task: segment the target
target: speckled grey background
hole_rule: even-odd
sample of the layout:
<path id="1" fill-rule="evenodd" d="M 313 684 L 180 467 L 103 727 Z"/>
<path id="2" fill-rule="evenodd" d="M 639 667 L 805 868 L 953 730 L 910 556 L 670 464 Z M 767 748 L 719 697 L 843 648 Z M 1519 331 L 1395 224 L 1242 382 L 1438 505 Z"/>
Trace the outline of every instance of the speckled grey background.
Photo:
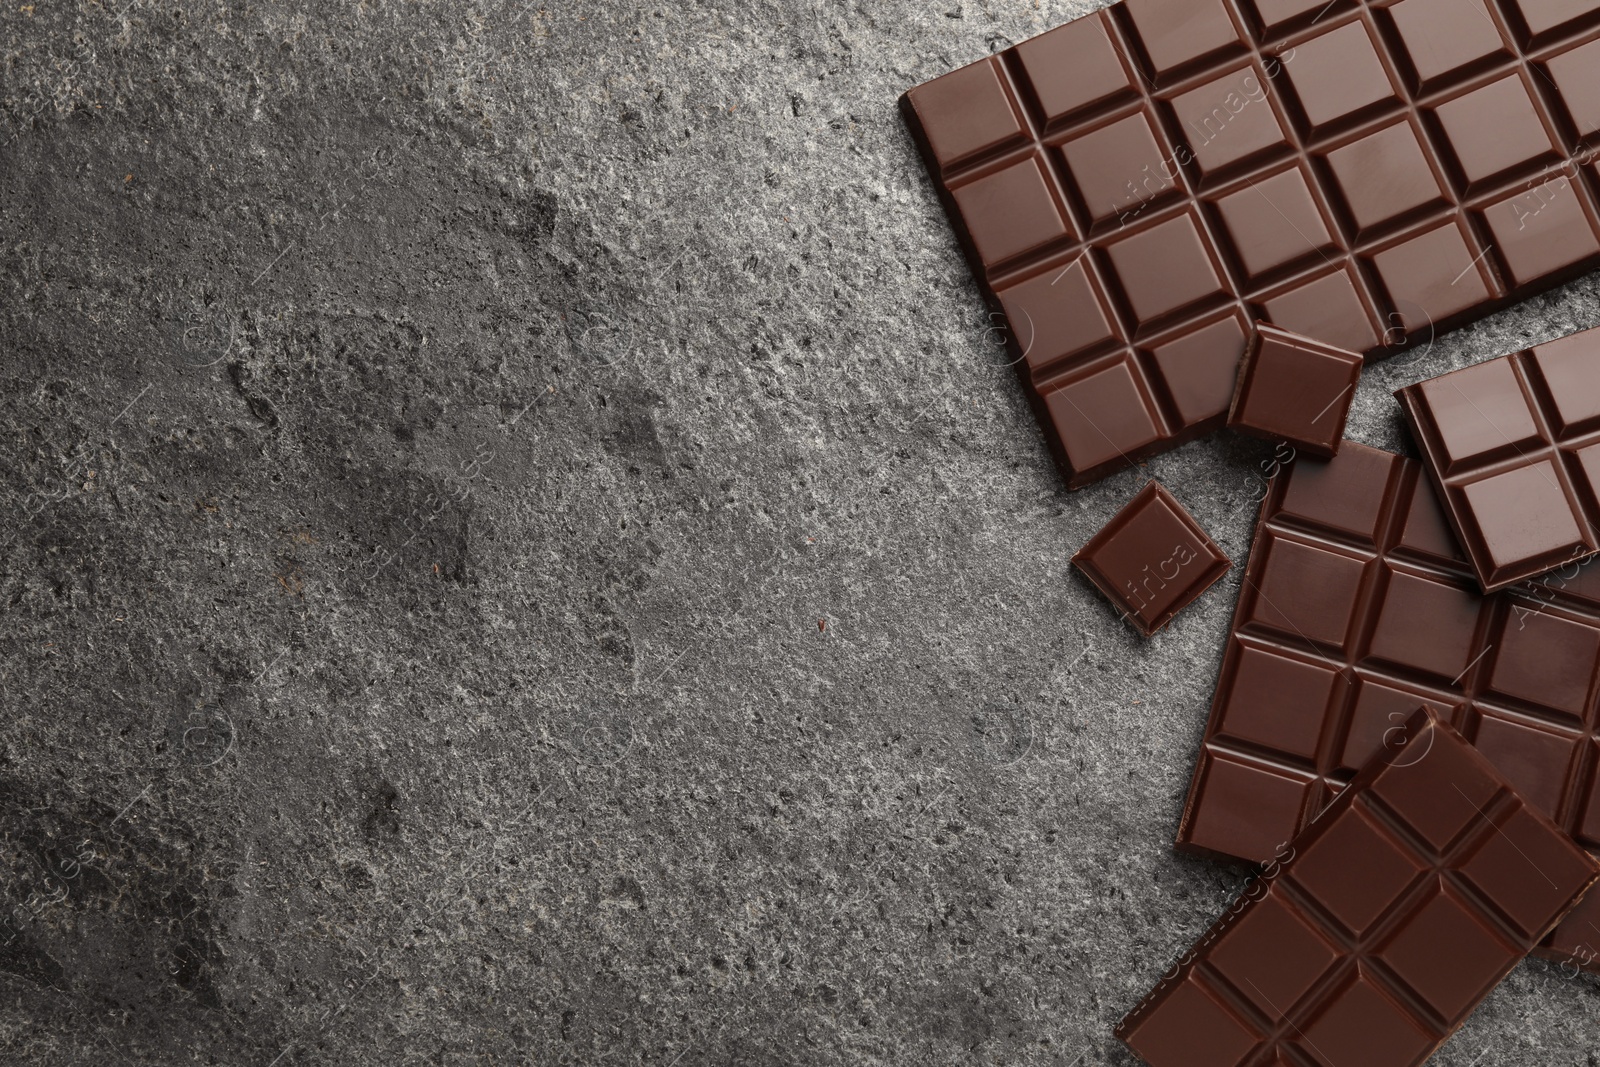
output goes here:
<path id="1" fill-rule="evenodd" d="M 1130 1064 L 1110 1028 L 1224 905 L 1243 875 L 1170 849 L 1237 585 L 1237 571 L 1153 641 L 1138 640 L 1069 568 L 1068 556 L 1152 474 L 1242 560 L 1268 445 L 1220 435 L 1074 494 L 1062 490 L 894 106 L 904 88 L 1087 10 L 1071 3 L 257 4 L 9 1 L 0 12 L 0 619 L 0 828 L 8 918 L 0 936 L 0 1060 L 8 1064 Z M 1600 985 L 1524 964 L 1439 1057 L 1446 1065 L 1600 1063 Z M 1600 321 L 1600 292 L 1589 278 L 1367 374 L 1349 430 L 1357 440 L 1403 448 L 1394 386 Z"/>

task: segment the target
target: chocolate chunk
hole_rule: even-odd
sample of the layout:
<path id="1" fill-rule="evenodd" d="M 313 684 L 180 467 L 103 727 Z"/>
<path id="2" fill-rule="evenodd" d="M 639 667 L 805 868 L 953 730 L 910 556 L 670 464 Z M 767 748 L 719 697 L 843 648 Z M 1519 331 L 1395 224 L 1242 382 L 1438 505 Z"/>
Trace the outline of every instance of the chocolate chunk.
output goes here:
<path id="1" fill-rule="evenodd" d="M 1117 1034 L 1152 1067 L 1228 1067 L 1250 1063 L 1413 1066 L 1424 1062 L 1598 877 L 1600 866 L 1511 785 L 1492 764 L 1432 712 L 1398 715 L 1348 789 L 1298 835 L 1118 1027 Z"/>
<path id="2" fill-rule="evenodd" d="M 909 90 L 901 106 L 990 308 L 1004 316 L 1012 354 L 1068 486 L 1076 487 L 1222 426 L 1255 318 L 1372 359 L 1482 315 L 1600 265 L 1600 218 L 1594 210 L 1592 152 L 1583 140 L 1600 130 L 1600 76 L 1595 75 L 1600 8 L 1585 0 L 1398 0 L 1329 4 L 1322 0 L 1127 0 Z"/>
<path id="3" fill-rule="evenodd" d="M 1362 356 L 1262 323 L 1257 323 L 1253 342 L 1240 369 L 1238 385 L 1229 414 L 1228 426 L 1239 432 L 1292 444 L 1297 451 L 1330 458 L 1337 452 L 1363 363 Z"/>
<path id="4" fill-rule="evenodd" d="M 1424 456 L 1425 463 L 1482 587 L 1491 592 L 1600 551 L 1600 453 L 1594 431 L 1600 428 L 1600 331 L 1588 331 L 1408 386 L 1396 392 Z"/>
<path id="5" fill-rule="evenodd" d="M 1488 596 L 1481 593 L 1419 462 L 1347 441 L 1333 460 L 1299 457 L 1273 479 L 1263 504 L 1178 837 L 1179 848 L 1254 862 L 1265 861 L 1327 804 L 1381 745 L 1383 735 L 1420 703 L 1444 713 L 1527 798 L 1588 850 L 1600 853 L 1600 783 L 1594 756 L 1600 749 L 1600 564 L 1573 566 Z M 1540 953 L 1590 966 L 1600 948 L 1599 892 L 1562 925 Z"/>
<path id="6" fill-rule="evenodd" d="M 1188 512 L 1163 486 L 1153 480 L 1111 519 L 1073 558 L 1074 563 L 1146 638 L 1164 628 L 1176 614 L 1223 576 L 1232 564 Z"/>

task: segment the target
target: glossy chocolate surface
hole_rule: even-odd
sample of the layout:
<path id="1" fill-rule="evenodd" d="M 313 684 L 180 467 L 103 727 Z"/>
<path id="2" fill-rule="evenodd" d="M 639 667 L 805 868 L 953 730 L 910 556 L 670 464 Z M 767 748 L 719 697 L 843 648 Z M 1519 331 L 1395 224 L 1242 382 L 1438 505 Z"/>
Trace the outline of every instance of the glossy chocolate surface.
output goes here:
<path id="1" fill-rule="evenodd" d="M 1223 425 L 1255 319 L 1371 357 L 1478 316 L 1600 264 L 1600 178 L 1585 140 L 1600 126 L 1600 3 L 1547 0 L 1126 0 L 910 90 L 901 105 L 987 300 L 1008 322 L 1008 343 L 1068 485 L 1075 487 Z"/>
<path id="2" fill-rule="evenodd" d="M 1446 715 L 1527 798 L 1590 851 L 1600 848 L 1600 566 L 1575 567 L 1488 596 L 1482 595 L 1419 463 L 1347 440 L 1334 460 L 1296 459 L 1274 479 L 1264 500 L 1198 761 L 1178 835 L 1179 848 L 1256 862 L 1267 861 L 1344 787 L 1400 716 L 1421 703 Z M 1599 893 L 1558 929 L 1545 954 L 1591 966 L 1600 947 Z"/>
<path id="3" fill-rule="evenodd" d="M 1483 589 L 1492 591 L 1600 551 L 1600 363 L 1600 330 L 1590 330 L 1406 387 L 1396 391 L 1437 489 Z"/>
<path id="4" fill-rule="evenodd" d="M 1302 453 L 1331 458 L 1338 449 L 1364 361 L 1360 355 L 1263 323 L 1255 323 L 1253 341 L 1241 365 L 1236 392 L 1229 414 L 1228 427 L 1264 439 L 1286 441 Z"/>
<path id="5" fill-rule="evenodd" d="M 1425 711 L 1397 715 L 1380 746 L 1343 794 L 1296 838 L 1117 1028 L 1117 1034 L 1152 1067 L 1267 1067 L 1284 1064 L 1320 1064 L 1329 1067 L 1412 1067 L 1425 1061 L 1600 874 L 1600 868 L 1449 725 Z"/>
<path id="6" fill-rule="evenodd" d="M 1223 576 L 1232 564 L 1179 501 L 1159 483 L 1151 481 L 1072 558 L 1075 565 L 1102 591 L 1128 622 L 1147 638 L 1166 626 L 1175 615 Z"/>

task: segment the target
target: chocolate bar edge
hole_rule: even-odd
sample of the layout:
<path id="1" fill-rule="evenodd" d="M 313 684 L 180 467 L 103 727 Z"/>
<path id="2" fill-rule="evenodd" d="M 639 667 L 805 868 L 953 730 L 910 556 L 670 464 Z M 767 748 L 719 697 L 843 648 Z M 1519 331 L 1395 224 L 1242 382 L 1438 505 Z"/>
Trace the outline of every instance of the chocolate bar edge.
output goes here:
<path id="1" fill-rule="evenodd" d="M 1220 712 L 1224 695 L 1221 685 L 1214 683 L 1212 700 L 1208 709 L 1200 743 L 1186 792 L 1175 841 L 1176 851 L 1257 869 L 1259 864 L 1192 843 L 1189 839 L 1190 828 L 1194 819 L 1202 785 L 1207 726 Z M 1293 460 L 1279 466 L 1271 477 L 1257 509 L 1250 546 L 1241 564 L 1244 569 L 1233 613 L 1229 622 L 1228 635 L 1220 649 L 1214 674 L 1219 680 L 1229 651 L 1229 647 L 1240 627 L 1245 603 L 1245 585 L 1250 579 L 1250 561 L 1256 557 L 1267 535 L 1265 516 L 1284 480 L 1291 474 Z"/>

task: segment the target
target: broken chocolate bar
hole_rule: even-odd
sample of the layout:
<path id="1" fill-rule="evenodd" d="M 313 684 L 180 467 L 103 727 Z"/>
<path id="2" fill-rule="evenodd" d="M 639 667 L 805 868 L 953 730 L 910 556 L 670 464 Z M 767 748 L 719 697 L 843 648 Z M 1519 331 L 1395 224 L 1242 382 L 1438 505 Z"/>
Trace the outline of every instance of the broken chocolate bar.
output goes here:
<path id="1" fill-rule="evenodd" d="M 1302 832 L 1117 1028 L 1117 1034 L 1152 1067 L 1244 1067 L 1248 1065 L 1318 1064 L 1324 1067 L 1413 1067 L 1425 1061 L 1598 877 L 1600 865 L 1511 787 L 1483 756 L 1431 712 L 1419 711 L 1389 724 L 1378 749 L 1340 797 Z"/>
<path id="2" fill-rule="evenodd" d="M 1343 788 L 1402 714 L 1421 704 L 1442 712 L 1536 806 L 1591 852 L 1600 847 L 1600 566 L 1576 567 L 1488 596 L 1481 594 L 1419 463 L 1347 440 L 1334 459 L 1297 458 L 1273 479 L 1262 507 L 1196 768 L 1178 834 L 1179 848 L 1254 862 L 1267 861 Z M 1600 893 L 1559 927 L 1541 953 L 1593 967 L 1600 947 Z"/>
<path id="3" fill-rule="evenodd" d="M 1600 127 L 1600 5 L 1572 0 L 1125 0 L 909 90 L 903 112 L 992 312 L 1002 316 L 1033 407 L 1069 486 L 1076 487 L 1223 425 L 1254 319 L 1372 358 L 1481 315 L 1600 265 L 1600 219 L 1590 138 Z"/>
<path id="4" fill-rule="evenodd" d="M 1491 592 L 1600 551 L 1600 393 L 1600 330 L 1590 330 L 1405 387 L 1397 392 L 1445 510 L 1483 588 Z"/>

